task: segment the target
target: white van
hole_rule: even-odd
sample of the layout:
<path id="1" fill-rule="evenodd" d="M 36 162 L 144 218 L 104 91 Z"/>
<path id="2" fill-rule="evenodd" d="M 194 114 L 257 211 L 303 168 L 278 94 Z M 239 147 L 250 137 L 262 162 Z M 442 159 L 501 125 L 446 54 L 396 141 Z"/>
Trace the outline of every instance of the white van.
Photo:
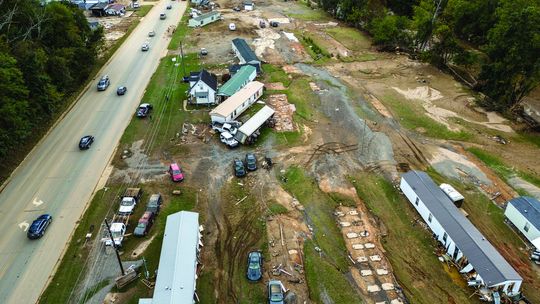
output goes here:
<path id="1" fill-rule="evenodd" d="M 236 26 L 235 23 L 230 23 L 229 26 L 229 30 L 234 31 L 236 30 Z"/>

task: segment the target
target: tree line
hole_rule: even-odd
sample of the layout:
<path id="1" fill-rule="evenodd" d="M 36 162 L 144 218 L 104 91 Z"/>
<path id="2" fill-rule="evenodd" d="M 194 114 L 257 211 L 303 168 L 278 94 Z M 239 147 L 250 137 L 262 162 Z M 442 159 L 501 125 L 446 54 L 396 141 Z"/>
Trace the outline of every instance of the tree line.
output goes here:
<path id="1" fill-rule="evenodd" d="M 540 83 L 540 0 L 318 0 L 319 6 L 337 18 L 370 33 L 375 44 L 382 49 L 391 50 L 398 48 L 406 50 L 440 67 L 452 69 L 457 67 L 462 75 L 469 75 L 472 80 L 470 84 L 488 97 L 483 101 L 488 108 L 503 112 L 514 112 L 519 110 L 522 99 Z"/>
<path id="2" fill-rule="evenodd" d="M 54 2 L 42 6 L 38 0 L 0 0 L 0 161 L 0 171 L 4 172 L 9 166 L 17 163 L 37 138 L 43 134 L 60 112 L 64 110 L 69 96 L 78 90 L 85 81 L 94 67 L 97 59 L 97 51 L 102 43 L 103 32 L 101 28 L 94 30 L 90 29 L 88 22 L 81 10 L 68 2 Z"/>

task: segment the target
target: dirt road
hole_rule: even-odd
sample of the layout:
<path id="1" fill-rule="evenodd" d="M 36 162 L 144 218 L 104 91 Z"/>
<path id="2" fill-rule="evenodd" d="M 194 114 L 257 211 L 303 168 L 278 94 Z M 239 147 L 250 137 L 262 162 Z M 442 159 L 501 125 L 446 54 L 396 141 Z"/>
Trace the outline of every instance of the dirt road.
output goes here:
<path id="1" fill-rule="evenodd" d="M 50 277 L 76 224 L 104 171 L 125 128 L 132 117 L 147 84 L 165 52 L 170 39 L 165 33 L 168 26 L 177 24 L 186 7 L 186 2 L 172 2 L 173 10 L 167 10 L 168 16 L 166 20 L 159 20 L 159 13 L 165 10 L 166 4 L 164 0 L 151 10 L 98 75 L 109 74 L 111 81 L 110 87 L 104 92 L 96 92 L 97 78 L 92 82 L 73 107 L 36 147 L 14 173 L 0 195 L 1 224 L 0 251 L 2 262 L 0 269 L 0 303 L 35 303 Z M 42 213 L 52 214 L 54 221 L 43 238 L 35 241 L 27 240 L 25 233 L 29 224 Z M 89 134 L 95 136 L 96 140 L 89 151 L 79 151 L 77 145 L 80 137 Z M 116 96 L 116 86 L 126 85 L 129 89 L 126 96 Z M 150 40 L 150 52 L 140 52 L 141 43 Z M 146 36 L 152 29 L 157 35 L 150 39 Z"/>

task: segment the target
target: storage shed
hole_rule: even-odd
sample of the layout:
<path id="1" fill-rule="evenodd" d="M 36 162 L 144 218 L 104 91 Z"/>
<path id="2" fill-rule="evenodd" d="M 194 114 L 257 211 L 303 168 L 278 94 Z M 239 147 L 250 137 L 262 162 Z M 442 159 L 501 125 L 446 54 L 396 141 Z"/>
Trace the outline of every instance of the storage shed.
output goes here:
<path id="1" fill-rule="evenodd" d="M 425 172 L 417 171 L 409 171 L 403 175 L 401 179 L 400 188 L 431 230 L 434 236 L 444 247 L 448 256 L 455 261 L 460 268 L 461 273 L 467 274 L 469 286 L 485 286 L 493 291 L 497 290 L 510 296 L 519 294 L 522 281 L 521 277 L 514 269 L 498 252 L 493 246 L 459 210 L 442 190 L 433 181 Z"/>
<path id="2" fill-rule="evenodd" d="M 215 108 L 210 113 L 212 123 L 217 123 L 222 124 L 226 122 L 234 121 L 239 116 L 262 96 L 264 87 L 263 83 L 256 81 L 248 83 L 244 88 L 241 89 Z"/>
<path id="3" fill-rule="evenodd" d="M 443 191 L 454 203 L 460 209 L 462 205 L 464 200 L 464 197 L 452 186 L 449 184 L 443 183 L 439 186 Z"/>
<path id="4" fill-rule="evenodd" d="M 260 61 L 254 52 L 249 46 L 245 40 L 240 38 L 236 38 L 232 40 L 232 49 L 239 60 L 241 65 L 246 63 L 256 65 L 260 67 L 261 63 Z"/>
<path id="5" fill-rule="evenodd" d="M 223 100 L 231 96 L 256 78 L 257 73 L 256 68 L 250 65 L 244 66 L 235 74 L 224 84 L 219 88 L 217 95 Z"/>
<path id="6" fill-rule="evenodd" d="M 157 274 L 156 282 L 152 298 L 147 298 L 139 299 L 139 304 L 160 304 L 181 303 L 190 304 L 195 303 L 196 293 L 197 268 L 199 257 L 200 248 L 202 245 L 198 219 L 199 214 L 194 212 L 182 211 L 167 216 L 165 229 Z"/>
<path id="7" fill-rule="evenodd" d="M 508 202 L 504 213 L 507 219 L 530 241 L 537 250 L 540 250 L 540 202 L 536 199 L 531 197 L 523 196 L 512 199 Z"/>
<path id="8" fill-rule="evenodd" d="M 264 125 L 264 123 L 274 115 L 275 111 L 270 107 L 265 105 L 262 109 L 258 111 L 258 112 L 239 128 L 237 133 L 236 133 L 235 137 L 239 142 L 243 144 L 248 141 L 251 136 Z"/>
<path id="9" fill-rule="evenodd" d="M 190 27 L 201 27 L 219 20 L 221 20 L 221 16 L 219 12 L 217 11 L 212 11 L 207 13 L 206 13 L 190 19 L 188 23 L 189 28 Z"/>

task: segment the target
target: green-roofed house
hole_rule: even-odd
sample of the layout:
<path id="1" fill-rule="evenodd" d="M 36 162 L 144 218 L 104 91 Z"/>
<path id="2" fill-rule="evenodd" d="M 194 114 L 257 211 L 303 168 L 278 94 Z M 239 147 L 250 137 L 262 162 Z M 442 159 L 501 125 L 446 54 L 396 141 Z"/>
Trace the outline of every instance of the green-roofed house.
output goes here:
<path id="1" fill-rule="evenodd" d="M 245 65 L 240 68 L 227 82 L 220 87 L 217 94 L 221 101 L 223 101 L 237 92 L 249 83 L 255 79 L 257 75 L 257 71 L 255 67 L 251 65 Z"/>
<path id="2" fill-rule="evenodd" d="M 217 11 L 212 11 L 207 13 L 206 13 L 190 19 L 188 23 L 189 28 L 190 27 L 202 27 L 208 24 L 212 23 L 216 21 L 221 20 L 221 16 L 219 12 Z"/>

